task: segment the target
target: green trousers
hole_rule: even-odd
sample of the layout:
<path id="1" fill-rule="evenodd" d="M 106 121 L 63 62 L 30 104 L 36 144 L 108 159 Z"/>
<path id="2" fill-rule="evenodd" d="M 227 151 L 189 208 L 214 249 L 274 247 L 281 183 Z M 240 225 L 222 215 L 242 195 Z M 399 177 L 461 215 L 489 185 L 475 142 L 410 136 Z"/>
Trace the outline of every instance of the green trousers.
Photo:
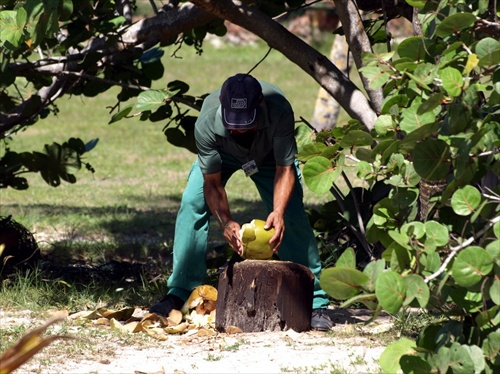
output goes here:
<path id="1" fill-rule="evenodd" d="M 169 293 L 186 300 L 194 288 L 202 284 L 206 277 L 206 258 L 208 247 L 209 219 L 212 215 L 204 198 L 203 188 L 204 180 L 197 161 L 193 165 L 188 177 L 188 182 L 183 194 L 179 211 L 176 220 L 175 233 L 173 247 L 173 271 L 168 280 Z M 303 207 L 303 193 L 300 170 L 296 163 L 295 168 L 297 175 L 295 186 L 285 213 L 285 231 L 282 243 L 278 250 L 280 260 L 295 262 L 307 266 L 315 276 L 314 288 L 313 309 L 327 307 L 329 303 L 328 297 L 319 284 L 319 277 L 321 270 L 321 262 L 319 256 L 316 239 Z M 273 208 L 273 190 L 276 165 L 261 165 L 258 172 L 250 177 L 255 184 L 269 214 Z M 233 173 L 241 169 L 241 164 L 229 155 L 222 155 L 222 181 L 225 186 Z"/>

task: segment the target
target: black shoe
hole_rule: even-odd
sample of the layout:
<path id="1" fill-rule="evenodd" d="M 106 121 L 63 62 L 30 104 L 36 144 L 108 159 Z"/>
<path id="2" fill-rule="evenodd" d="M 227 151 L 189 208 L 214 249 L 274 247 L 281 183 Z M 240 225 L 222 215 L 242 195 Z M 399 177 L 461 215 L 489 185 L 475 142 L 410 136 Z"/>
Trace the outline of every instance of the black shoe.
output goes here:
<path id="1" fill-rule="evenodd" d="M 331 329 L 334 325 L 334 324 L 331 319 L 326 310 L 327 309 L 323 309 L 317 308 L 319 309 L 315 309 L 312 311 L 311 322 L 311 328 L 320 331 L 327 331 Z"/>
<path id="2" fill-rule="evenodd" d="M 173 295 L 167 295 L 159 302 L 151 306 L 149 310 L 150 313 L 154 313 L 161 316 L 168 317 L 170 311 L 174 309 L 180 311 L 183 305 L 184 305 L 184 301 L 178 297 Z"/>

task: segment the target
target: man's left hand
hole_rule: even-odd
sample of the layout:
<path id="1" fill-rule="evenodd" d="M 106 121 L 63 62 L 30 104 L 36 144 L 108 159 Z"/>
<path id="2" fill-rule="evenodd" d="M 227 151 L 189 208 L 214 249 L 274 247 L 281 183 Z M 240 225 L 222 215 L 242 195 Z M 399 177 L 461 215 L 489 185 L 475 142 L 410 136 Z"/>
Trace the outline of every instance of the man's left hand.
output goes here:
<path id="1" fill-rule="evenodd" d="M 285 229 L 284 219 L 283 215 L 274 211 L 269 214 L 267 218 L 266 223 L 264 228 L 266 229 L 275 228 L 275 235 L 271 238 L 269 242 L 272 246 L 273 252 L 277 251 L 282 242 Z"/>

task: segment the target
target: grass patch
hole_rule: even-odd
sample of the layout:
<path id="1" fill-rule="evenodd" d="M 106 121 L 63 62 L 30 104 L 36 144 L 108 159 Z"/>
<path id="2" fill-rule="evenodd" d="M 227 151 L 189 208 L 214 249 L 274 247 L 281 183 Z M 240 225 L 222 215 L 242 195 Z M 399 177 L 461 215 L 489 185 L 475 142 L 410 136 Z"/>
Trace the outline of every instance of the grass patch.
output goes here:
<path id="1" fill-rule="evenodd" d="M 127 276 L 113 278 L 113 273 L 99 268 L 99 273 L 93 272 L 94 268 L 89 265 L 78 267 L 73 264 L 56 268 L 60 272 L 55 272 L 53 264 L 42 263 L 39 267 L 14 274 L 3 280 L 0 284 L 0 310 L 17 310 L 22 309 L 37 312 L 42 312 L 49 309 L 64 309 L 70 312 L 105 307 L 112 309 L 119 309 L 130 305 L 147 306 L 164 296 L 166 289 L 166 278 L 162 275 L 151 282 L 151 275 L 134 273 L 129 270 Z"/>
<path id="2" fill-rule="evenodd" d="M 114 105 L 118 89 L 111 89 L 95 98 L 83 97 L 62 98 L 57 103 L 60 113 L 38 122 L 14 138 L 10 145 L 11 149 L 18 152 L 43 149 L 44 144 L 55 142 L 62 143 L 70 137 L 78 137 L 86 141 L 99 137 L 99 144 L 85 158 L 96 170 L 95 175 L 83 170 L 77 174 L 77 183 L 73 185 L 65 183 L 56 188 L 48 187 L 39 175 L 28 175 L 30 187 L 27 191 L 2 190 L 2 215 L 9 215 L 35 233 L 46 233 L 49 241 L 86 240 L 90 246 L 99 241 L 121 243 L 130 241 L 130 237 L 143 237 L 156 250 L 170 247 L 176 215 L 189 170 L 196 156 L 188 151 L 170 145 L 162 133 L 163 123 L 142 122 L 137 119 L 131 119 L 108 125 L 110 117 L 108 108 Z M 164 57 L 166 70 L 163 78 L 155 83 L 155 87 L 165 87 L 168 82 L 178 78 L 190 84 L 192 95 L 201 95 L 212 91 L 230 75 L 251 69 L 267 52 L 267 46 L 261 43 L 247 46 L 225 46 L 219 49 L 207 41 L 202 56 L 196 55 L 193 49 L 183 48 L 172 58 L 173 48 L 167 50 Z M 293 105 L 297 117 L 312 118 L 318 86 L 314 80 L 276 51 L 272 51 L 267 58 L 253 73 L 258 77 L 276 84 L 281 87 Z M 228 194 L 235 218 L 242 222 L 265 215 L 254 184 L 249 185 L 243 173 L 236 173 L 228 184 Z M 305 188 L 305 205 L 318 204 L 326 200 L 329 196 L 317 196 Z M 210 240 L 220 242 L 224 239 L 215 225 Z"/>
<path id="3" fill-rule="evenodd" d="M 58 113 L 38 122 L 13 138 L 9 145 L 16 152 L 42 150 L 45 144 L 55 142 L 62 143 L 71 137 L 82 138 L 85 142 L 98 137 L 100 143 L 83 159 L 96 169 L 94 175 L 84 169 L 78 173 L 76 185 L 63 182 L 58 188 L 49 187 L 39 175 L 27 175 L 30 186 L 26 191 L 1 189 L 2 216 L 12 215 L 15 220 L 33 232 L 45 258 L 55 263 L 96 266 L 113 261 L 124 261 L 134 264 L 141 264 L 148 272 L 142 276 L 136 276 L 135 285 L 125 284 L 127 292 L 115 294 L 112 287 L 124 287 L 104 283 L 102 292 L 98 291 L 96 280 L 85 285 L 73 284 L 74 279 L 65 276 L 44 278 L 40 273 L 26 273 L 25 281 L 10 278 L 2 284 L 0 298 L 2 307 L 34 308 L 44 304 L 78 309 L 80 305 L 118 304 L 125 301 L 145 304 L 158 299 L 165 291 L 165 282 L 171 270 L 171 253 L 176 215 L 190 168 L 197 155 L 168 144 L 162 130 L 164 123 L 142 122 L 135 118 L 108 125 L 110 117 L 109 108 L 113 106 L 119 90 L 114 88 L 96 97 L 66 97 L 57 101 Z M 206 41 L 203 54 L 199 57 L 193 49 L 185 47 L 173 55 L 175 48 L 167 48 L 165 55 L 165 76 L 154 84 L 155 88 L 165 87 L 172 80 L 178 79 L 190 84 L 192 95 L 202 95 L 216 88 L 230 75 L 250 70 L 268 51 L 268 46 L 261 42 L 254 45 L 217 47 Z M 319 87 L 313 79 L 275 50 L 252 73 L 257 77 L 276 84 L 283 90 L 292 104 L 297 118 L 311 119 Z M 265 210 L 254 185 L 239 171 L 230 180 L 227 187 L 228 195 L 235 219 L 243 224 L 254 218 L 266 218 Z M 221 257 L 220 249 L 226 242 L 217 224 L 212 220 L 209 242 L 214 249 L 206 283 L 214 285 L 219 277 L 216 270 Z M 330 199 L 330 195 L 318 196 L 304 187 L 306 207 L 315 207 Z M 324 43 L 327 55 L 332 38 L 328 35 Z M 31 287 L 36 291 L 18 292 Z"/>

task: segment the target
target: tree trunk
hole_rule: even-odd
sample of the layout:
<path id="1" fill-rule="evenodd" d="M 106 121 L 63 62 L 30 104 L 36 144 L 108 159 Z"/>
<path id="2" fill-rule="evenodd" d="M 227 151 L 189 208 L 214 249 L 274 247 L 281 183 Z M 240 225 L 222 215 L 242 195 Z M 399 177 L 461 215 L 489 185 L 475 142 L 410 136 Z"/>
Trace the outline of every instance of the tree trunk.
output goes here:
<path id="1" fill-rule="evenodd" d="M 374 53 L 367 34 L 363 26 L 361 16 L 355 2 L 351 0 L 334 0 L 335 6 L 345 33 L 346 39 L 351 51 L 354 60 L 358 70 L 365 65 L 362 60 L 362 53 L 367 52 Z M 379 113 L 381 109 L 381 105 L 383 98 L 382 89 L 373 89 L 369 87 L 369 81 L 360 71 L 360 76 L 366 91 L 376 112 Z"/>
<path id="2" fill-rule="evenodd" d="M 317 131 L 330 130 L 336 125 L 340 112 L 340 104 L 324 89 L 320 87 L 316 101 L 315 108 L 311 124 Z M 348 44 L 347 44 L 344 36 L 336 34 L 330 54 L 330 60 L 341 70 L 344 75 L 348 76 L 349 58 Z"/>
<path id="3" fill-rule="evenodd" d="M 220 276 L 216 309 L 216 330 L 224 332 L 228 326 L 236 326 L 244 332 L 279 331 L 292 329 L 298 332 L 310 330 L 314 284 L 314 276 L 307 267 L 291 262 L 279 261 L 246 260 L 244 261 L 230 264 Z"/>

